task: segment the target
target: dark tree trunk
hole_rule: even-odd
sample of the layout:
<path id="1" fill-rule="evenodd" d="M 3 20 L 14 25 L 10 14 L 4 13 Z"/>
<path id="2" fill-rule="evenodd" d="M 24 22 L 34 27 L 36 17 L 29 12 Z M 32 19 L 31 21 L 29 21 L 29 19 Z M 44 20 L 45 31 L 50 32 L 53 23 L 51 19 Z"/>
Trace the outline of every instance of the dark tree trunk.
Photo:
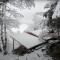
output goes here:
<path id="1" fill-rule="evenodd" d="M 6 49 L 7 47 L 7 43 L 6 32 L 6 26 L 5 24 L 3 28 L 3 21 L 1 19 L 1 38 L 2 44 L 3 48 L 2 46 L 3 52 L 5 55 L 7 53 Z M 4 37 L 5 36 L 5 40 L 4 42 Z M 3 32 L 3 30 L 4 30 L 4 31 Z M 4 34 L 4 35 L 3 35 L 3 34 Z"/>
<path id="2" fill-rule="evenodd" d="M 6 24 L 4 24 L 4 34 L 5 38 L 4 49 L 4 54 L 7 54 L 7 41 L 6 30 Z"/>
<path id="3" fill-rule="evenodd" d="M 3 21 L 1 19 L 1 38 L 3 49 L 4 51 L 4 45 L 3 34 Z"/>

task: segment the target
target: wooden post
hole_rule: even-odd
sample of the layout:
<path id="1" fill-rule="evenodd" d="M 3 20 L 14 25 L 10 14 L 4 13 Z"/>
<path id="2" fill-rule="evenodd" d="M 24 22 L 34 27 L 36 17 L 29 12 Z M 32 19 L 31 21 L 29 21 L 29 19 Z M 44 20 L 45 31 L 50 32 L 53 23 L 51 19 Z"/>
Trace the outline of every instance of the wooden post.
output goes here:
<path id="1" fill-rule="evenodd" d="M 14 38 L 13 40 L 13 52 L 14 50 Z"/>

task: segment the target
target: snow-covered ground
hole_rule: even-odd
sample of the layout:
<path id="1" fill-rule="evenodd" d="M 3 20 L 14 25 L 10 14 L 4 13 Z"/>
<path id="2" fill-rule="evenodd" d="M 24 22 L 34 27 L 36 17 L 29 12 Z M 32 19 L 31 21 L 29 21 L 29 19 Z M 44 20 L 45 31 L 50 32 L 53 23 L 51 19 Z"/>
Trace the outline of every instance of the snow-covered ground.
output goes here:
<path id="1" fill-rule="evenodd" d="M 44 50 L 44 52 L 40 51 L 43 49 L 39 49 L 39 50 L 33 52 L 29 54 L 25 54 L 24 56 L 20 56 L 11 54 L 5 55 L 3 56 L 1 52 L 0 54 L 0 60 L 52 60 L 52 58 L 46 55 Z M 43 46 L 43 48 L 44 48 L 44 47 Z"/>

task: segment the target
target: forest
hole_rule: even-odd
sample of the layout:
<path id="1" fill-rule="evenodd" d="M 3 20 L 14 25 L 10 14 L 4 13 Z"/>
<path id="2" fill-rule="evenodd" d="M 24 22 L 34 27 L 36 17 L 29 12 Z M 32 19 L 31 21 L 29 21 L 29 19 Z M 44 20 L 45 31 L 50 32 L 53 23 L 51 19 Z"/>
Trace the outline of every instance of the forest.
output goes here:
<path id="1" fill-rule="evenodd" d="M 12 51 L 11 51 L 13 55 L 17 55 L 18 56 L 17 60 L 19 59 L 19 56 L 25 56 L 26 54 L 30 55 L 28 54 L 34 53 L 34 52 L 39 50 L 39 52 L 41 48 L 41 51 L 47 53 L 45 54 L 51 57 L 52 57 L 53 60 L 60 60 L 60 14 L 59 16 L 60 12 L 60 0 L 0 0 L 0 54 L 7 55 L 9 55 L 8 48 L 8 42 L 10 38 L 12 40 L 11 44 L 12 42 Z M 22 40 L 23 33 L 25 33 L 27 37 L 27 34 L 29 34 L 28 37 L 31 35 L 32 36 L 37 37 L 35 38 L 39 40 L 35 40 L 38 41 L 42 40 L 44 42 L 34 43 L 37 45 L 34 45 L 30 44 L 30 47 L 31 48 L 26 48 L 29 46 L 23 44 L 27 44 L 27 43 L 29 44 L 28 42 L 22 44 L 23 41 L 17 40 L 17 39 L 21 38 Z M 15 44 L 16 46 L 15 42 L 17 42 L 17 43 L 21 45 L 19 47 L 15 49 Z M 40 55 L 38 53 L 36 54 L 39 58 L 40 60 Z M 18 30 L 18 32 L 15 37 L 15 34 L 13 37 L 13 33 L 14 35 Z M 34 18 L 31 17 L 31 15 L 32 17 L 34 13 Z M 19 36 L 19 38 L 15 38 L 18 36 Z M 34 41 L 32 37 L 31 39 Z M 26 60 L 28 60 L 27 58 L 26 56 Z M 46 3 L 46 4 L 44 3 L 45 1 Z M 42 4 L 43 2 L 44 4 L 44 5 Z M 18 35 L 21 34 L 20 36 Z M 26 40 L 27 41 L 29 38 Z M 41 2 L 41 6 L 40 4 Z M 37 11 L 39 12 L 36 12 Z M 19 27 L 20 26 L 22 27 Z M 25 37 L 24 38 L 25 40 Z M 44 47 L 46 48 L 43 48 Z"/>

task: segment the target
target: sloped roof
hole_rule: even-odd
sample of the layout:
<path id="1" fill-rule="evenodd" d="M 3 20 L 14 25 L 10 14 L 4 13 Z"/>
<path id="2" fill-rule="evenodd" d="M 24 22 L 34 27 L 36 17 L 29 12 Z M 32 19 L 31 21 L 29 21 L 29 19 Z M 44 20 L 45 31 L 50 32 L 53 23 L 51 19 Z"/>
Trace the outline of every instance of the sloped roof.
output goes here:
<path id="1" fill-rule="evenodd" d="M 9 32 L 10 36 L 14 37 L 18 42 L 19 40 L 19 44 L 20 43 L 28 49 L 33 47 L 41 43 L 42 43 L 42 39 L 41 42 L 37 37 L 30 35 L 26 33 L 22 33 L 22 34 L 18 32 L 19 33 L 12 33 L 14 34 L 10 33 Z"/>

